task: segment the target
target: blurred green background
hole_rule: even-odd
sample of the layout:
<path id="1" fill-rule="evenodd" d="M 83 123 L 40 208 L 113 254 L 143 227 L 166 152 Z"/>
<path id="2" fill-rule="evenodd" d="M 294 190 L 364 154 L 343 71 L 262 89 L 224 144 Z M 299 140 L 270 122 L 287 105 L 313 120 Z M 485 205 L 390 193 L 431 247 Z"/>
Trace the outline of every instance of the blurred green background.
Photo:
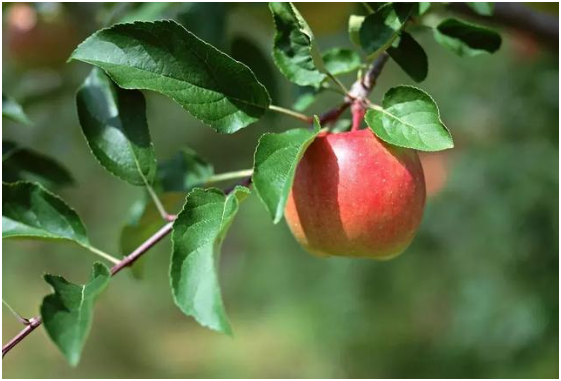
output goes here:
<path id="1" fill-rule="evenodd" d="M 430 197 L 419 234 L 405 254 L 389 262 L 312 258 L 296 244 L 284 222 L 275 227 L 255 194 L 244 203 L 225 242 L 220 272 L 225 302 L 236 335 L 232 338 L 204 329 L 180 312 L 173 304 L 167 276 L 170 248 L 169 238 L 147 254 L 145 279 L 140 281 L 125 273 L 115 278 L 97 304 L 94 325 L 78 368 L 71 369 L 40 327 L 3 360 L 3 378 L 62 378 L 317 377 L 377 377 L 558 378 L 559 369 L 559 224 L 559 178 L 558 51 L 518 29 L 501 29 L 504 44 L 495 55 L 461 59 L 435 43 L 428 29 L 413 31 L 429 55 L 429 78 L 419 86 L 429 92 L 439 104 L 442 117 L 455 137 L 456 149 L 423 157 Z M 136 5 L 84 3 L 3 6 L 3 91 L 19 100 L 35 124 L 32 128 L 4 121 L 3 136 L 63 161 L 78 181 L 76 186 L 56 190 L 82 216 L 94 245 L 117 255 L 119 235 L 131 207 L 143 192 L 111 176 L 95 161 L 82 137 L 76 114 L 75 92 L 90 68 L 82 63 L 63 63 L 77 43 L 108 21 L 173 17 L 204 39 L 247 62 L 271 91 L 274 103 L 290 108 L 299 91 L 282 78 L 271 63 L 272 22 L 265 4 L 214 4 Z M 187 145 L 214 164 L 217 173 L 252 167 L 253 149 L 261 133 L 297 127 L 298 122 L 284 116 L 271 115 L 233 135 L 220 135 L 200 123 L 167 98 L 146 91 L 148 119 L 158 158 L 165 159 Z M 72 282 L 84 282 L 96 256 L 72 244 L 5 240 L 2 247 L 2 296 L 24 316 L 36 316 L 42 297 L 51 292 L 41 275 L 46 272 L 63 275 Z M 347 18 L 359 6 L 352 3 L 298 4 L 314 31 L 321 48 L 351 46 L 346 33 Z M 378 102 L 386 90 L 396 84 L 413 84 L 394 62 L 388 63 L 371 98 Z M 22 327 L 3 307 L 2 342 L 6 342 Z M 306 113 L 320 112 L 338 104 L 340 96 L 326 92 Z M 558 5 L 544 6 L 557 15 Z M 354 79 L 352 75 L 343 79 L 349 85 Z"/>

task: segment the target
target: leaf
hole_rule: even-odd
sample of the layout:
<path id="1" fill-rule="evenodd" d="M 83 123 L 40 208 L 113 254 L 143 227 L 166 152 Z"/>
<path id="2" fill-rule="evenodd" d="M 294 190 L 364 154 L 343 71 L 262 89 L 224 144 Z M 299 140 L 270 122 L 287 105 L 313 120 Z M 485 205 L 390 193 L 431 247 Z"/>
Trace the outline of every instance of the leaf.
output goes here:
<path id="1" fill-rule="evenodd" d="M 68 206 L 62 199 L 47 190 L 37 183 L 23 182 L 19 182 L 11 184 L 2 183 L 2 238 L 31 238 L 65 240 L 73 241 L 84 247 L 90 247 L 84 225 L 75 211 Z"/>
<path id="2" fill-rule="evenodd" d="M 221 245 L 238 209 L 239 202 L 249 195 L 249 189 L 238 186 L 227 196 L 218 189 L 213 188 L 205 190 L 196 188 L 188 194 L 183 209 L 175 220 L 172 235 L 172 256 L 170 270 L 170 278 L 174 302 L 186 315 L 193 316 L 198 323 L 204 326 L 224 333 L 231 334 L 232 330 L 226 314 L 221 295 L 218 276 L 218 268 Z"/>
<path id="3" fill-rule="evenodd" d="M 135 3 L 138 4 L 136 8 L 130 11 L 120 19 L 120 23 L 129 23 L 137 21 L 155 21 L 164 18 L 164 14 L 172 7 L 177 4 L 170 2 L 146 2 L 144 3 Z"/>
<path id="4" fill-rule="evenodd" d="M 321 128 L 318 118 L 314 119 L 314 131 L 307 129 L 294 129 L 281 133 L 266 133 L 260 138 L 255 152 L 253 182 L 255 189 L 259 197 L 265 205 L 275 224 L 282 219 L 298 163 L 307 148 L 313 141 Z"/>
<path id="5" fill-rule="evenodd" d="M 361 25 L 359 32 L 359 38 L 361 47 L 369 56 L 373 56 L 388 48 L 392 43 L 404 26 L 414 7 L 413 3 L 390 3 L 381 7 L 371 14 L 366 17 Z"/>
<path id="6" fill-rule="evenodd" d="M 121 231 L 119 246 L 121 254 L 123 257 L 131 253 L 163 226 L 162 218 L 157 208 L 150 198 L 146 196 L 138 200 L 132 207 L 129 212 L 129 219 L 123 227 Z M 183 193 L 174 193 L 161 194 L 160 199 L 165 209 L 174 212 L 180 209 L 185 197 Z M 135 261 L 131 269 L 134 277 L 140 280 L 143 276 L 146 257 L 141 257 L 139 260 Z"/>
<path id="7" fill-rule="evenodd" d="M 323 60 L 326 68 L 331 74 L 336 75 L 342 74 L 349 73 L 358 69 L 361 65 L 361 60 L 359 55 L 355 51 L 348 49 L 337 48 L 333 48 L 323 53 Z"/>
<path id="8" fill-rule="evenodd" d="M 430 8 L 431 7 L 431 3 L 429 2 L 419 2 L 418 5 L 417 15 L 421 16 L 427 12 Z"/>
<path id="9" fill-rule="evenodd" d="M 327 77 L 322 71 L 324 70 L 319 51 L 315 45 L 314 36 L 309 26 L 292 3 L 270 2 L 269 7 L 272 13 L 276 31 L 273 47 L 273 57 L 276 65 L 284 76 L 290 81 L 301 86 L 310 86 L 319 87 L 319 84 Z"/>
<path id="10" fill-rule="evenodd" d="M 309 108 L 317 99 L 318 95 L 322 92 L 322 89 L 316 89 L 312 87 L 298 87 L 297 90 L 299 94 L 296 100 L 293 104 L 292 108 L 297 111 L 302 112 Z"/>
<path id="11" fill-rule="evenodd" d="M 23 109 L 19 103 L 12 98 L 2 93 L 2 117 L 10 120 L 14 122 L 26 125 L 32 125 L 31 121 L 25 113 Z"/>
<path id="12" fill-rule="evenodd" d="M 41 306 L 41 316 L 47 333 L 64 355 L 71 366 L 76 366 L 80 359 L 81 353 L 92 326 L 94 305 L 96 300 L 108 285 L 110 278 L 110 271 L 103 263 L 95 262 L 90 277 L 87 283 L 83 285 L 77 285 L 66 281 L 63 277 L 46 274 L 43 279 L 53 287 L 54 293 L 45 297 Z"/>
<path id="13" fill-rule="evenodd" d="M 124 89 L 143 89 L 156 91 L 171 98 L 194 116 L 221 133 L 232 133 L 258 120 L 268 108 L 270 101 L 267 91 L 257 80 L 249 68 L 201 40 L 173 20 L 150 22 L 138 22 L 131 24 L 119 24 L 96 32 L 82 43 L 72 54 L 71 59 L 82 61 L 99 67 L 106 71 L 115 83 Z"/>
<path id="14" fill-rule="evenodd" d="M 262 48 L 257 43 L 250 39 L 242 36 L 237 36 L 232 40 L 230 50 L 232 57 L 247 65 L 254 73 L 256 77 L 267 89 L 272 99 L 274 100 L 278 98 L 278 87 L 276 73 L 272 64 L 270 56 L 264 52 Z"/>
<path id="15" fill-rule="evenodd" d="M 428 72 L 428 59 L 426 53 L 418 42 L 414 40 L 412 36 L 406 32 L 402 32 L 398 42 L 395 46 L 389 48 L 387 51 L 391 57 L 411 78 L 417 82 L 421 82 L 426 79 Z"/>
<path id="16" fill-rule="evenodd" d="M 348 29 L 349 37 L 351 41 L 357 48 L 361 48 L 360 37 L 359 33 L 363 22 L 366 16 L 356 15 L 351 15 L 349 18 Z"/>
<path id="17" fill-rule="evenodd" d="M 453 147 L 452 137 L 440 118 L 438 107 L 432 98 L 422 90 L 411 86 L 400 86 L 389 89 L 384 96 L 382 103 L 384 109 L 378 110 L 369 110 L 366 115 L 365 120 L 374 133 L 383 140 L 393 145 L 425 151 L 437 151 Z"/>
<path id="18" fill-rule="evenodd" d="M 230 4 L 219 2 L 208 3 L 202 2 L 181 3 L 183 10 L 177 14 L 176 20 L 188 30 L 204 41 L 220 49 L 224 49 L 227 38 L 226 30 L 228 25 L 227 20 L 227 14 Z"/>
<path id="19" fill-rule="evenodd" d="M 158 167 L 157 178 L 156 182 L 157 188 L 164 192 L 183 192 L 188 191 L 197 186 L 203 186 L 210 177 L 215 173 L 212 165 L 204 159 L 196 154 L 196 152 L 188 148 L 184 148 L 171 157 L 161 162 Z"/>
<path id="20" fill-rule="evenodd" d="M 37 181 L 46 186 L 64 186 L 73 185 L 75 182 L 71 174 L 64 166 L 54 159 L 30 149 L 21 147 L 15 143 L 10 141 L 2 141 L 3 148 L 2 175 L 4 182 L 13 182 L 21 180 Z"/>
<path id="21" fill-rule="evenodd" d="M 114 175 L 127 182 L 134 185 L 144 185 L 149 184 L 153 181 L 156 170 L 156 159 L 146 119 L 146 107 L 144 97 L 140 91 L 134 90 L 125 90 L 118 88 L 102 70 L 94 68 L 78 91 L 76 98 L 79 118 L 83 133 L 92 152 L 101 165 Z"/>
<path id="22" fill-rule="evenodd" d="M 435 40 L 458 55 L 464 57 L 469 57 L 489 53 L 493 53 L 499 49 L 501 45 L 501 38 L 499 34 L 492 30 L 484 27 L 456 19 L 447 19 L 440 23 L 434 31 Z"/>
<path id="23" fill-rule="evenodd" d="M 489 16 L 493 15 L 494 9 L 494 2 L 466 2 L 466 5 L 470 7 L 472 10 L 478 14 L 485 16 Z"/>

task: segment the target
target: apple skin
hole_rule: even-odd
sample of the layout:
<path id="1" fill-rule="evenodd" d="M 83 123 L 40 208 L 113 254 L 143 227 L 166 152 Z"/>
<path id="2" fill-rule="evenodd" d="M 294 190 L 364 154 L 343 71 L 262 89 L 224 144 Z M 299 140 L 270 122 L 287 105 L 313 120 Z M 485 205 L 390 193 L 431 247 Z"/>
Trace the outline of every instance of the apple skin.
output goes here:
<path id="1" fill-rule="evenodd" d="M 321 133 L 307 149 L 298 166 L 285 211 L 286 221 L 297 241 L 309 252 L 321 256 L 338 256 L 380 259 L 389 259 L 401 253 L 409 246 L 420 224 L 425 204 L 425 183 L 422 166 L 416 151 L 389 145 L 378 139 L 370 129 L 335 134 Z"/>

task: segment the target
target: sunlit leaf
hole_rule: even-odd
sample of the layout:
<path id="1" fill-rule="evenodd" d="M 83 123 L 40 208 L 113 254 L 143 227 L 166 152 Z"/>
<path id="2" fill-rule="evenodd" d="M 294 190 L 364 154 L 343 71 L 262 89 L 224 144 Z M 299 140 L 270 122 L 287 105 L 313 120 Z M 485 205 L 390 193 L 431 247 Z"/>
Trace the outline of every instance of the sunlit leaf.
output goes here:
<path id="1" fill-rule="evenodd" d="M 318 87 L 321 82 L 326 78 L 320 53 L 315 44 L 314 36 L 309 26 L 292 3 L 270 2 L 269 7 L 272 13 L 276 30 L 276 34 L 274 39 L 273 56 L 275 63 L 283 75 L 290 81 L 302 86 L 311 86 Z"/>
<path id="2" fill-rule="evenodd" d="M 240 201 L 249 195 L 249 190 L 244 187 L 237 187 L 228 195 L 215 188 L 204 190 L 197 187 L 188 194 L 183 209 L 174 223 L 172 238 L 173 245 L 170 272 L 171 285 L 174 300 L 177 306 L 187 315 L 192 316 L 203 326 L 226 333 L 231 335 L 232 331 L 222 300 L 218 276 L 218 268 L 221 245 L 237 211 Z"/>
<path id="3" fill-rule="evenodd" d="M 96 32 L 82 43 L 72 54 L 71 59 L 82 61 L 103 68 L 120 87 L 127 89 L 143 89 L 156 91 L 170 97 L 197 118 L 222 133 L 232 133 L 258 120 L 268 108 L 270 101 L 268 93 L 248 67 L 201 40 L 173 20 L 150 22 L 138 22 L 131 24 L 119 24 Z"/>
<path id="4" fill-rule="evenodd" d="M 342 74 L 349 73 L 358 69 L 361 64 L 361 60 L 359 54 L 352 50 L 348 49 L 337 48 L 333 48 L 323 53 L 323 60 L 326 68 L 331 74 L 336 75 Z"/>
<path id="5" fill-rule="evenodd" d="M 18 182 L 10 184 L 3 183 L 2 188 L 2 238 L 25 238 L 67 240 L 73 241 L 88 248 L 89 244 L 84 225 L 78 215 L 60 198 L 36 183 L 24 182 Z"/>
<path id="6" fill-rule="evenodd" d="M 382 103 L 383 110 L 369 110 L 366 114 L 365 120 L 376 135 L 383 140 L 393 145 L 425 151 L 437 151 L 454 147 L 452 137 L 440 118 L 438 107 L 432 98 L 422 90 L 411 86 L 399 86 L 390 89 L 384 96 Z"/>
<path id="7" fill-rule="evenodd" d="M 260 139 L 255 154 L 254 163 L 253 184 L 258 195 L 265 205 L 275 224 L 282 219 L 298 163 L 307 148 L 313 142 L 321 127 L 316 116 L 314 123 L 315 128 L 313 131 L 308 129 L 294 129 L 281 133 L 266 133 Z"/>

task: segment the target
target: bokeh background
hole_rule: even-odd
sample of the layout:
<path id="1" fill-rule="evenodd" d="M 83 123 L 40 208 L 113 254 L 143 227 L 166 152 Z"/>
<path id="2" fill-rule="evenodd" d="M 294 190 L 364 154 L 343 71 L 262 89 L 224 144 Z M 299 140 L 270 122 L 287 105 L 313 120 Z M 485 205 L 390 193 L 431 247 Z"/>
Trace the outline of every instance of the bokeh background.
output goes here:
<path id="1" fill-rule="evenodd" d="M 559 149 L 558 38 L 537 37 L 524 28 L 496 26 L 503 35 L 503 46 L 495 55 L 461 59 L 435 43 L 428 29 L 413 31 L 429 55 L 429 78 L 419 86 L 429 92 L 440 106 L 442 117 L 455 137 L 456 149 L 423 156 L 430 197 L 419 234 L 405 254 L 389 262 L 349 259 L 321 259 L 310 256 L 297 245 L 283 221 L 275 227 L 255 194 L 244 203 L 224 244 L 220 272 L 224 298 L 236 335 L 232 338 L 202 328 L 174 307 L 167 277 L 170 249 L 169 238 L 147 254 L 144 280 L 136 280 L 126 272 L 115 278 L 98 302 L 93 327 L 78 368 L 71 369 L 40 327 L 2 361 L 4 378 L 96 377 L 158 378 L 187 377 L 451 377 L 558 378 L 559 368 L 559 215 Z M 3 91 L 20 101 L 35 125 L 30 127 L 3 121 L 3 137 L 60 159 L 73 173 L 78 185 L 56 190 L 84 219 L 93 243 L 106 251 L 118 254 L 120 231 L 141 191 L 108 174 L 95 160 L 82 137 L 76 114 L 75 91 L 90 70 L 86 64 L 64 62 L 77 43 L 104 24 L 120 20 L 174 18 L 201 37 L 249 64 L 269 89 L 275 103 L 290 108 L 300 91 L 284 80 L 271 63 L 270 52 L 273 35 L 272 22 L 265 4 L 155 4 L 138 5 L 82 3 L 3 4 Z M 298 122 L 283 116 L 271 115 L 233 135 L 220 135 L 200 123 L 167 98 L 146 91 L 148 119 L 158 158 L 165 159 L 187 145 L 214 164 L 216 173 L 252 167 L 253 150 L 260 135 L 267 131 L 280 131 L 297 126 Z M 43 296 L 51 292 L 41 275 L 46 272 L 59 274 L 74 282 L 85 282 L 95 256 L 72 244 L 26 241 L 2 242 L 2 296 L 25 316 L 35 316 Z M 346 31 L 347 18 L 359 6 L 352 3 L 301 4 L 297 5 L 309 22 L 322 49 L 337 46 L 351 47 Z M 394 62 L 388 63 L 371 98 L 377 102 L 390 86 L 413 83 Z M 3 307 L 2 342 L 6 342 L 22 327 Z M 338 94 L 325 93 L 305 112 L 320 112 L 339 103 Z M 527 9 L 544 17 L 558 18 L 558 4 L 539 4 Z M 433 22 L 446 13 L 437 11 Z M 351 84 L 352 75 L 343 80 Z"/>

